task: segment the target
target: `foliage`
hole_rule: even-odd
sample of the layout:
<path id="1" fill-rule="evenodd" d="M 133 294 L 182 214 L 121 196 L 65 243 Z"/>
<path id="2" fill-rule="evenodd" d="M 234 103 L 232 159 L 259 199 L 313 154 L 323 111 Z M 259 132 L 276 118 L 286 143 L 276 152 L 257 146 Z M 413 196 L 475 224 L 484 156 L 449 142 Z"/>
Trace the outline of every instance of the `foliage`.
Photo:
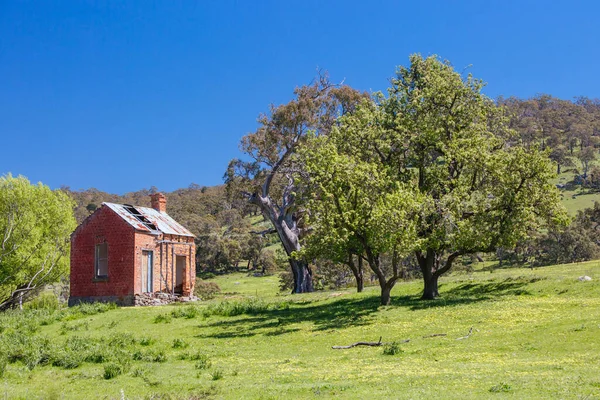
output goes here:
<path id="1" fill-rule="evenodd" d="M 104 366 L 104 372 L 103 377 L 107 380 L 112 379 L 120 375 L 124 372 L 124 370 L 123 366 L 117 363 L 112 362 L 105 365 Z"/>
<path id="2" fill-rule="evenodd" d="M 216 294 L 218 294 L 221 290 L 219 286 L 215 283 L 210 281 L 205 281 L 197 277 L 194 289 L 194 295 L 198 297 L 203 300 L 208 300 L 214 298 Z"/>
<path id="3" fill-rule="evenodd" d="M 531 250 L 534 265 L 550 265 L 560 263 L 568 263 L 585 261 L 600 258 L 600 237 L 598 233 L 600 229 L 600 203 L 596 202 L 593 207 L 579 211 L 570 226 L 564 230 L 550 229 L 544 234 L 532 241 L 529 246 Z"/>
<path id="4" fill-rule="evenodd" d="M 33 186 L 24 176 L 15 177 L 8 175 L 0 177 L 0 248 L 0 309 L 13 307 L 41 290 L 44 285 L 57 281 L 68 272 L 68 261 L 69 237 L 75 226 L 72 209 L 73 203 L 68 196 L 59 191 L 54 191 L 40 183 Z"/>
<path id="5" fill-rule="evenodd" d="M 222 370 L 220 369 L 213 369 L 215 370 L 211 371 L 211 376 L 212 380 L 218 380 L 222 379 L 224 375 Z"/>
<path id="6" fill-rule="evenodd" d="M 394 355 L 399 354 L 404 352 L 401 348 L 400 344 L 396 342 L 391 342 L 393 343 L 388 343 L 384 345 L 383 352 L 384 355 Z"/>
<path id="7" fill-rule="evenodd" d="M 61 306 L 57 297 L 57 296 L 52 293 L 43 293 L 38 296 L 34 297 L 30 302 L 25 303 L 24 308 L 28 309 L 47 310 L 53 311 L 57 310 Z"/>
<path id="8" fill-rule="evenodd" d="M 525 148 L 514 142 L 502 109 L 481 93 L 484 83 L 470 76 L 464 77 L 454 71 L 451 65 L 433 56 L 426 58 L 413 54 L 410 66 L 399 68 L 386 97 L 378 94 L 373 102 L 365 102 L 352 114 L 343 117 L 338 128 L 325 138 L 314 138 L 315 145 L 309 148 L 307 165 L 315 188 L 310 209 L 316 237 L 308 240 L 321 243 L 316 252 L 335 251 L 334 256 L 352 251 L 364 254 L 379 278 L 384 301 L 385 287 L 400 276 L 394 247 L 414 252 L 424 278 L 423 298 L 430 299 L 438 296 L 437 279 L 452 268 L 454 261 L 460 256 L 480 252 L 490 252 L 499 247 L 509 248 L 550 223 L 561 224 L 566 223 L 566 214 L 560 203 L 558 191 L 549 181 L 555 174 L 546 153 L 533 146 Z M 378 263 L 382 253 L 390 254 L 394 273 L 385 284 L 384 273 Z"/>
<path id="9" fill-rule="evenodd" d="M 282 246 L 288 257 L 294 280 L 293 293 L 312 292 L 312 271 L 303 260 L 291 258 L 293 252 L 300 250 L 299 240 L 303 233 L 304 226 L 302 221 L 303 213 L 296 202 L 297 197 L 302 197 L 302 188 L 296 181 L 298 174 L 302 174 L 302 164 L 297 162 L 296 153 L 309 133 L 320 135 L 327 135 L 336 123 L 338 116 L 351 111 L 365 95 L 345 85 L 334 85 L 330 83 L 327 76 L 320 75 L 312 84 L 296 88 L 294 98 L 286 104 L 271 107 L 270 112 L 259 117 L 259 129 L 243 137 L 240 144 L 240 148 L 250 160 L 234 159 L 230 161 L 225 177 L 230 194 L 241 195 L 251 204 L 258 208 L 265 219 L 269 220 L 278 236 Z"/>
<path id="10" fill-rule="evenodd" d="M 203 310 L 202 314 L 205 318 L 213 315 L 230 317 L 245 314 L 251 315 L 261 313 L 266 311 L 281 310 L 289 309 L 289 303 L 287 302 L 272 303 L 263 301 L 257 298 L 250 298 L 239 301 L 224 301 L 211 304 Z"/>

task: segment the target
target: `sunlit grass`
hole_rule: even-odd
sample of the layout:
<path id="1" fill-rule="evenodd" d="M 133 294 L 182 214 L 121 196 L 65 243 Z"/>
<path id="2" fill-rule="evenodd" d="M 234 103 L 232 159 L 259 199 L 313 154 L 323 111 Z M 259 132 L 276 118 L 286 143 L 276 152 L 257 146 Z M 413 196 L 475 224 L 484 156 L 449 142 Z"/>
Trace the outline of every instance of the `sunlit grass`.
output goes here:
<path id="1" fill-rule="evenodd" d="M 137 308 L 121 308 L 40 326 L 36 334 L 60 346 L 72 337 L 87 338 L 100 347 L 112 337 L 133 359 L 109 361 L 116 364 L 85 362 L 72 370 L 46 364 L 30 370 L 20 362 L 9 363 L 2 379 L 7 398 L 121 398 L 121 389 L 127 398 L 141 398 L 166 394 L 174 398 L 273 398 L 491 398 L 509 395 L 515 398 L 597 398 L 600 394 L 600 379 L 597 368 L 600 362 L 600 262 L 594 262 L 530 269 L 497 269 L 455 274 L 441 280 L 441 299 L 431 302 L 419 301 L 420 281 L 402 282 L 393 290 L 392 306 L 379 307 L 376 287 L 368 287 L 364 293 L 357 294 L 351 289 L 302 295 L 279 294 L 277 277 L 256 277 L 238 274 L 215 278 L 225 293 L 203 304 Z M 383 347 L 358 347 L 346 350 L 332 350 L 332 345 L 346 345 L 359 341 L 377 341 L 381 336 L 386 343 L 401 343 L 386 355 Z M 170 323 L 154 323 L 158 315 L 170 315 Z M 591 283 L 577 281 L 582 274 L 592 277 Z M 83 326 L 78 330 L 68 330 L 76 324 Z"/>

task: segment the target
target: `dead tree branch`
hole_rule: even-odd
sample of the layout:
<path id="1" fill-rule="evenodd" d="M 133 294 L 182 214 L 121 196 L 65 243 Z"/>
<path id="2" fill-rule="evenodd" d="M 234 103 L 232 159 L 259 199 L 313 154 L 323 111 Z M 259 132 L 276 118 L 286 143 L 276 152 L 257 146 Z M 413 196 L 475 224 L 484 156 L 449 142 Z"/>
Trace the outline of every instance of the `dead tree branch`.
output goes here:
<path id="1" fill-rule="evenodd" d="M 376 347 L 381 346 L 387 344 L 381 341 L 382 337 L 380 337 L 378 342 L 357 342 L 347 346 L 332 346 L 332 349 L 347 349 L 359 346 L 369 346 Z M 406 339 L 406 340 L 399 341 L 398 343 L 406 343 L 410 341 L 410 339 Z"/>
<path id="2" fill-rule="evenodd" d="M 457 338 L 456 340 L 460 340 L 467 339 L 472 335 L 474 329 L 472 326 L 469 330 L 468 334 L 465 336 Z"/>
<path id="3" fill-rule="evenodd" d="M 445 333 L 435 333 L 437 334 L 432 334 L 423 336 L 422 338 L 440 337 L 447 336 L 447 334 Z"/>

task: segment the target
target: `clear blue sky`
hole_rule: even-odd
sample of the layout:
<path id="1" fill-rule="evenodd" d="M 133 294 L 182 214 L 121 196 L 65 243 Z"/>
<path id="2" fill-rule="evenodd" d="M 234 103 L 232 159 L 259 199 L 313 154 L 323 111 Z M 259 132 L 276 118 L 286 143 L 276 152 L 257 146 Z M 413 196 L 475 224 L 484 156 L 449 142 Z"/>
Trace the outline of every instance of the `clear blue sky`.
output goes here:
<path id="1" fill-rule="evenodd" d="M 384 90 L 397 65 L 406 64 L 409 53 L 438 54 L 461 69 L 472 64 L 471 73 L 488 82 L 486 94 L 527 97 L 543 92 L 568 99 L 578 96 L 600 97 L 600 1 L 563 1 L 282 1 L 32 1 L 0 0 L 0 173 L 21 174 L 55 188 L 65 184 L 73 189 L 94 187 L 105 191 L 122 193 L 155 186 L 167 192 L 191 184 L 218 185 L 230 158 L 239 156 L 238 140 L 256 127 L 256 117 L 272 103 L 288 102 L 295 86 L 310 82 L 318 67 L 328 70 L 334 81 L 341 81 L 363 90 Z"/>

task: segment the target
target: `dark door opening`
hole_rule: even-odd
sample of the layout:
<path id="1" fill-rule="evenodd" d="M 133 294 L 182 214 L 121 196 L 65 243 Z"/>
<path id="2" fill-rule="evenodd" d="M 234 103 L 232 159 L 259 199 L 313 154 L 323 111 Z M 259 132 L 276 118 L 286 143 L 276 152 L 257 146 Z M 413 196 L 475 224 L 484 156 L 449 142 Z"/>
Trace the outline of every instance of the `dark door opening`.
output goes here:
<path id="1" fill-rule="evenodd" d="M 176 274 L 175 293 L 182 294 L 183 292 L 183 280 L 186 263 L 186 257 L 184 256 L 176 256 Z"/>

